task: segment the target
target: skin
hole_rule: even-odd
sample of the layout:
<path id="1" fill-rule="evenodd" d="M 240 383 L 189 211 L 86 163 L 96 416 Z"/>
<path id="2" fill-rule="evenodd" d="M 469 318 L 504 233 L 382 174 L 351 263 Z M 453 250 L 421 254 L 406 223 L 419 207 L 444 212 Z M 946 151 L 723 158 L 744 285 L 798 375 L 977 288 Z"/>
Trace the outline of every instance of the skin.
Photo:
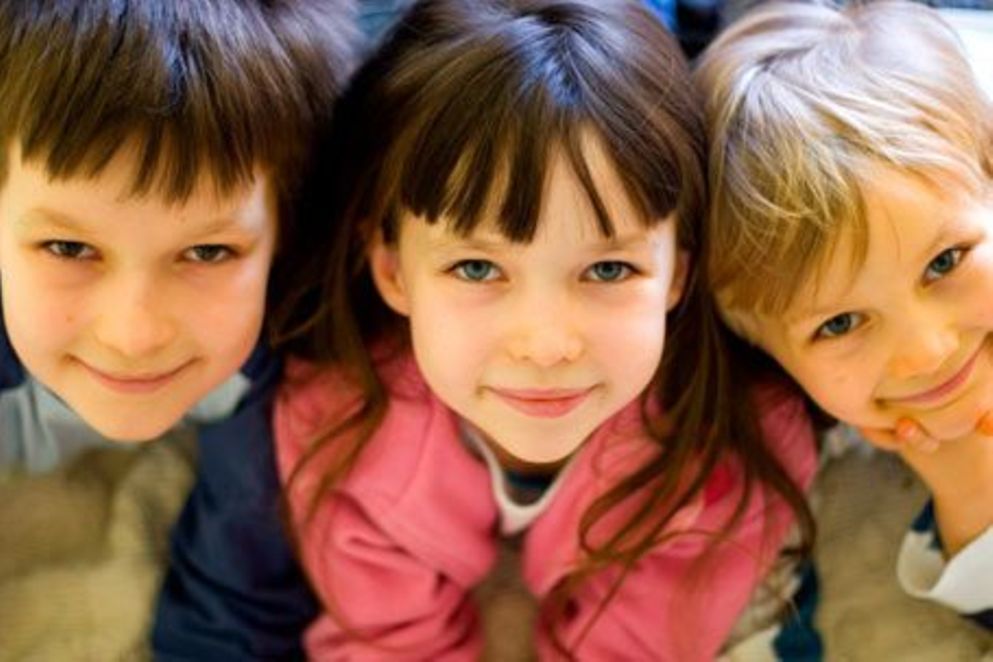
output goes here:
<path id="1" fill-rule="evenodd" d="M 593 140 L 587 150 L 593 176 L 617 231 L 613 239 L 603 237 L 596 228 L 594 211 L 566 160 L 556 156 L 543 202 L 538 232 L 530 244 L 511 243 L 486 221 L 466 238 L 453 233 L 444 219 L 433 225 L 413 215 L 403 219 L 396 245 L 386 245 L 380 236 L 372 242 L 369 255 L 374 279 L 382 297 L 394 310 L 410 319 L 415 357 L 426 380 L 438 397 L 485 438 L 504 464 L 520 469 L 553 467 L 570 456 L 595 429 L 644 391 L 659 364 L 664 344 L 667 311 L 679 301 L 688 262 L 676 246 L 675 219 L 666 219 L 646 229 L 625 194 L 621 182 Z"/>
<path id="2" fill-rule="evenodd" d="M 53 181 L 40 163 L 23 161 L 16 145 L 8 151 L 8 175 L 0 194 L 0 275 L 4 320 L 13 348 L 28 371 L 78 413 L 84 421 L 106 437 L 120 441 L 147 441 L 169 430 L 201 398 L 239 370 L 258 340 L 264 312 L 266 283 L 277 233 L 276 200 L 268 177 L 261 173 L 228 196 L 219 197 L 206 176 L 184 203 L 169 204 L 154 194 L 142 197 L 129 196 L 129 185 L 137 164 L 129 149 L 122 150 L 97 177 Z"/>
<path id="3" fill-rule="evenodd" d="M 851 238 L 844 235 L 816 278 L 802 286 L 789 309 L 780 317 L 748 315 L 749 335 L 781 364 L 827 413 L 865 430 L 868 438 L 884 448 L 898 451 L 923 479 L 934 495 L 941 534 L 949 554 L 953 554 L 993 523 L 993 441 L 984 434 L 985 416 L 993 407 L 993 197 L 949 185 L 941 187 L 890 169 L 878 168 L 866 176 L 868 251 L 865 261 L 853 270 Z"/>

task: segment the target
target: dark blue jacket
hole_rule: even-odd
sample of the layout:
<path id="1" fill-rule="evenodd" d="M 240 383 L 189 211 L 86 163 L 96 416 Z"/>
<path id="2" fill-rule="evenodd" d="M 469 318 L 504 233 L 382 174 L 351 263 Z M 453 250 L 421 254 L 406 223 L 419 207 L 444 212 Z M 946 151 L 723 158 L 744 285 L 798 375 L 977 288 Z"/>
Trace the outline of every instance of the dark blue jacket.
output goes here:
<path id="1" fill-rule="evenodd" d="M 200 427 L 198 434 L 198 467 L 194 488 L 173 530 L 169 566 L 156 611 L 151 643 L 157 660 L 282 660 L 303 658 L 301 633 L 317 614 L 317 604 L 295 560 L 280 515 L 280 486 L 276 470 L 271 431 L 272 401 L 280 373 L 279 362 L 259 348 L 241 371 L 252 379 L 252 388 L 229 419 Z"/>

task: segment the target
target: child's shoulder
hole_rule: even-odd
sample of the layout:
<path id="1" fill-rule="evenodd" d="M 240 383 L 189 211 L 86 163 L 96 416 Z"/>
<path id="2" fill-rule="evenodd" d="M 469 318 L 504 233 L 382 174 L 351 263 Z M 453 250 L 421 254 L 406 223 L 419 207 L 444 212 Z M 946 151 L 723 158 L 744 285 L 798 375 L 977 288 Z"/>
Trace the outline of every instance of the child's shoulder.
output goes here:
<path id="1" fill-rule="evenodd" d="M 276 405 L 277 416 L 283 426 L 289 426 L 294 435 L 312 436 L 316 432 L 345 419 L 362 406 L 367 398 L 366 389 L 363 385 L 368 379 L 353 369 L 339 364 L 320 364 L 290 357 L 286 364 L 283 381 Z M 407 350 L 376 353 L 373 360 L 374 376 L 384 386 L 386 399 L 422 400 L 430 393 L 411 353 Z"/>
<path id="2" fill-rule="evenodd" d="M 817 464 L 817 451 L 813 424 L 808 407 L 808 401 L 796 386 L 784 379 L 771 377 L 759 380 L 752 388 L 752 397 L 756 410 L 757 419 L 766 444 L 792 475 L 807 479 L 812 476 Z"/>
<path id="3" fill-rule="evenodd" d="M 750 390 L 759 420 L 767 433 L 779 427 L 790 428 L 798 426 L 806 426 L 811 423 L 806 399 L 802 391 L 790 381 L 778 376 L 764 376 L 752 385 Z"/>
<path id="4" fill-rule="evenodd" d="M 17 358 L 9 342 L 3 322 L 2 317 L 2 307 L 0 307 L 0 391 L 15 387 L 19 385 L 24 381 L 25 375 L 23 367 Z"/>

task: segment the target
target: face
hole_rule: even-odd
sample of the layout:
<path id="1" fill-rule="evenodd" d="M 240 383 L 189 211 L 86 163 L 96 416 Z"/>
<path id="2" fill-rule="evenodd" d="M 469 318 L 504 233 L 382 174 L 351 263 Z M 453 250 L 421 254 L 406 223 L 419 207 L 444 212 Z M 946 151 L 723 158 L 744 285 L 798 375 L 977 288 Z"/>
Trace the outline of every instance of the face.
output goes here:
<path id="1" fill-rule="evenodd" d="M 414 216 L 403 220 L 395 247 L 375 242 L 370 255 L 375 280 L 386 302 L 410 320 L 415 359 L 435 394 L 484 436 L 501 457 L 527 465 L 554 463 L 568 457 L 602 423 L 644 391 L 659 364 L 664 344 L 667 311 L 678 301 L 687 263 L 676 247 L 674 218 L 646 230 L 623 192 L 622 185 L 600 152 L 591 148 L 590 161 L 616 230 L 616 238 L 606 240 L 596 229 L 595 216 L 579 183 L 563 160 L 556 161 L 543 202 L 538 232 L 530 244 L 512 244 L 491 225 L 482 224 L 466 239 L 451 232 L 443 219 L 433 226 Z"/>
<path id="2" fill-rule="evenodd" d="M 852 274 L 851 241 L 843 236 L 817 282 L 804 287 L 782 319 L 754 318 L 753 338 L 782 364 L 823 409 L 840 419 L 861 426 L 891 430 L 900 418 L 912 418 L 935 438 L 950 439 L 970 434 L 982 414 L 993 406 L 993 198 L 937 187 L 890 170 L 872 172 L 866 188 L 868 243 L 866 261 Z"/>
<path id="3" fill-rule="evenodd" d="M 13 347 L 28 371 L 72 407 L 89 425 L 108 438 L 124 441 L 150 440 L 169 429 L 202 397 L 237 371 L 257 341 L 264 312 L 266 283 L 276 235 L 276 203 L 267 177 L 260 175 L 228 197 L 219 198 L 205 179 L 185 203 L 172 205 L 154 197 L 136 198 L 126 194 L 137 163 L 126 152 L 116 157 L 97 178 L 50 181 L 42 165 L 21 160 L 19 150 L 13 148 L 0 200 L 0 275 L 4 320 Z"/>

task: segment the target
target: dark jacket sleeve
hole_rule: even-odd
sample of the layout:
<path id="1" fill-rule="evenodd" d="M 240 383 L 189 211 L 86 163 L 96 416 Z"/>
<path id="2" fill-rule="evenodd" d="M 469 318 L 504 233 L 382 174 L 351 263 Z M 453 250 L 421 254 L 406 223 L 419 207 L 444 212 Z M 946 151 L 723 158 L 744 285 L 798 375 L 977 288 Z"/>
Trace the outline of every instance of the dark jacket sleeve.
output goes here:
<path id="1" fill-rule="evenodd" d="M 157 660 L 283 660 L 304 658 L 300 635 L 318 613 L 318 606 L 295 559 L 284 528 L 279 502 L 280 492 L 271 433 L 271 408 L 280 366 L 269 365 L 257 375 L 252 390 L 230 419 L 200 428 L 198 472 L 193 489 L 172 534 L 170 562 L 156 611 L 151 643 Z"/>
<path id="2" fill-rule="evenodd" d="M 2 301 L 0 301 L 0 390 L 4 390 L 17 386 L 24 380 L 25 376 L 23 368 L 17 359 L 11 346 L 7 336 L 3 320 L 3 316 Z"/>

